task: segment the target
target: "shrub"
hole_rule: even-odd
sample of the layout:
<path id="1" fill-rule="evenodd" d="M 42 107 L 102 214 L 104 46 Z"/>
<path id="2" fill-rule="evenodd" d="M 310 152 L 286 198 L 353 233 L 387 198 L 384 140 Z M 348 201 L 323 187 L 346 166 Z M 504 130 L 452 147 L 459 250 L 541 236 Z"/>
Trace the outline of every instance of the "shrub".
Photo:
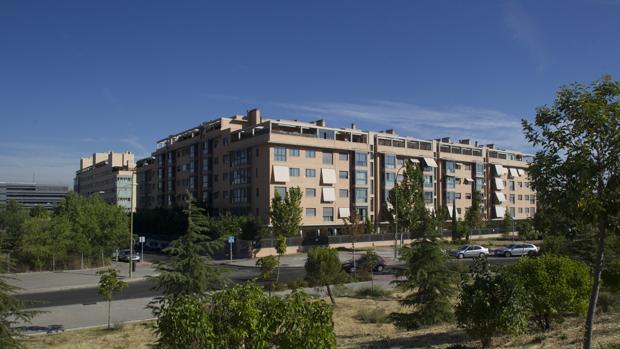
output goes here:
<path id="1" fill-rule="evenodd" d="M 511 278 L 523 286 L 527 302 L 530 306 L 530 313 L 535 324 L 542 330 L 548 330 L 552 325 L 563 321 L 563 316 L 567 313 L 584 314 L 587 309 L 591 286 L 590 268 L 584 263 L 567 257 L 547 254 L 540 257 L 532 258 L 523 258 L 515 265 L 511 267 Z"/>
<path id="2" fill-rule="evenodd" d="M 287 288 L 294 290 L 301 288 L 303 288 L 308 287 L 308 283 L 302 278 L 296 278 L 289 280 L 286 284 Z"/>
<path id="3" fill-rule="evenodd" d="M 376 298 L 387 297 L 391 295 L 391 291 L 377 286 L 373 287 L 366 287 L 360 288 L 355 291 L 355 295 L 359 297 L 365 297 Z"/>
<path id="4" fill-rule="evenodd" d="M 597 304 L 597 311 L 603 313 L 607 313 L 612 312 L 620 308 L 620 296 L 616 293 L 603 291 L 600 292 Z"/>
<path id="5" fill-rule="evenodd" d="M 353 291 L 349 288 L 347 286 L 341 285 L 335 285 L 332 290 L 332 294 L 336 297 L 347 297 L 352 295 L 353 293 Z"/>
<path id="6" fill-rule="evenodd" d="M 371 309 L 363 309 L 358 312 L 358 317 L 362 322 L 367 323 L 373 323 L 380 324 L 388 322 L 388 314 L 381 308 L 373 308 Z"/>
<path id="7" fill-rule="evenodd" d="M 616 292 L 620 292 L 620 262 L 619 258 L 614 260 L 610 261 L 603 271 L 602 278 L 604 287 L 612 291 Z"/>
<path id="8" fill-rule="evenodd" d="M 469 336 L 480 341 L 483 348 L 487 348 L 491 345 L 493 337 L 502 334 L 517 335 L 524 332 L 527 326 L 527 317 L 522 286 L 517 282 L 512 281 L 509 274 L 501 270 L 497 273 L 491 273 L 487 260 L 483 258 L 477 258 L 471 268 L 473 276 L 473 283 L 463 282 L 459 299 L 455 312 L 458 326 L 464 329 Z"/>

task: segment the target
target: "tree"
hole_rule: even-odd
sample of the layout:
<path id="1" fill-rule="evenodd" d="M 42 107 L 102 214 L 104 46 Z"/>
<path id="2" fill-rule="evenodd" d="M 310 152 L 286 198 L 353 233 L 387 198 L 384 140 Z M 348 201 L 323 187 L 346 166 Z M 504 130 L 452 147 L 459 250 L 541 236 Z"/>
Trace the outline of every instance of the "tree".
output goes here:
<path id="1" fill-rule="evenodd" d="M 472 196 L 472 202 L 470 207 L 466 210 L 465 217 L 464 221 L 466 229 L 466 233 L 465 238 L 468 243 L 470 239 L 471 230 L 479 228 L 484 224 L 484 216 L 481 207 L 481 194 L 479 190 L 475 190 Z"/>
<path id="2" fill-rule="evenodd" d="M 620 113 L 620 82 L 614 81 L 608 75 L 588 86 L 576 83 L 559 89 L 553 105 L 538 107 L 534 123 L 522 121 L 525 136 L 532 145 L 539 148 L 529 169 L 532 185 L 536 191 L 538 200 L 567 214 L 579 221 L 590 225 L 594 231 L 595 251 L 593 263 L 593 281 L 591 289 L 584 336 L 584 348 L 591 349 L 594 318 L 601 282 L 601 275 L 604 265 L 604 256 L 606 241 L 610 235 L 618 235 L 619 227 L 618 220 L 620 201 Z"/>
<path id="3" fill-rule="evenodd" d="M 388 201 L 390 205 L 387 218 L 393 226 L 397 218 L 400 229 L 413 233 L 413 237 L 420 237 L 425 234 L 426 230 L 425 225 L 427 222 L 425 220 L 429 215 L 424 203 L 423 190 L 423 177 L 422 172 L 418 166 L 411 162 L 407 162 L 403 174 L 403 179 L 400 183 L 396 183 L 393 189 L 389 191 Z"/>
<path id="4" fill-rule="evenodd" d="M 502 222 L 502 228 L 504 229 L 504 233 L 512 232 L 513 228 L 512 230 L 513 224 L 512 225 L 513 219 L 508 210 L 506 210 Z"/>
<path id="5" fill-rule="evenodd" d="M 127 283 L 119 279 L 119 273 L 118 269 L 114 268 L 111 268 L 103 270 L 97 272 L 98 275 L 101 275 L 99 283 L 97 289 L 98 293 L 108 302 L 108 317 L 107 328 L 110 329 L 111 327 L 111 304 L 113 295 L 121 291 L 127 286 Z"/>
<path id="6" fill-rule="evenodd" d="M 5 276 L 5 268 L 7 261 L 0 255 L 0 348 L 12 349 L 13 348 L 23 348 L 18 339 L 22 334 L 14 328 L 14 325 L 22 323 L 29 323 L 32 318 L 39 312 L 24 310 L 25 303 L 13 297 L 13 294 L 20 289 L 11 285 L 7 281 L 9 278 Z"/>
<path id="7" fill-rule="evenodd" d="M 9 200 L 5 206 L 0 206 L 0 249 L 12 250 L 16 247 L 19 240 L 20 230 L 23 223 L 29 216 L 28 211 L 22 207 L 23 206 L 14 200 Z"/>
<path id="8" fill-rule="evenodd" d="M 273 284 L 273 273 L 274 269 L 278 266 L 278 259 L 271 255 L 257 259 L 256 265 L 260 267 L 261 271 L 261 278 L 264 280 L 269 282 L 269 295 L 271 296 Z"/>
<path id="9" fill-rule="evenodd" d="M 371 250 L 367 251 L 364 260 L 363 258 L 362 264 L 360 268 L 371 275 L 371 291 L 374 292 L 374 270 L 377 266 L 379 263 L 379 258 L 376 252 L 375 252 Z"/>
<path id="10" fill-rule="evenodd" d="M 359 216 L 356 210 L 354 210 L 349 217 L 342 218 L 343 222 L 345 225 L 348 232 L 351 236 L 352 245 L 353 263 L 353 267 L 355 271 L 356 265 L 356 254 L 355 243 L 359 236 L 359 235 L 363 234 L 364 230 L 366 229 L 364 220 L 363 219 L 364 217 Z"/>
<path id="11" fill-rule="evenodd" d="M 305 264 L 306 278 L 311 285 L 325 287 L 332 303 L 335 304 L 335 301 L 331 291 L 330 285 L 339 284 L 347 280 L 348 276 L 342 268 L 342 265 L 338 257 L 338 253 L 335 249 L 320 247 L 309 249 L 307 259 Z"/>
<path id="12" fill-rule="evenodd" d="M 585 314 L 587 308 L 589 291 L 591 286 L 590 271 L 585 263 L 573 260 L 569 257 L 547 254 L 536 258 L 523 258 L 515 265 L 510 268 L 514 280 L 522 284 L 534 323 L 542 330 L 549 330 L 554 323 L 562 322 L 565 313 L 574 313 L 580 315 Z"/>
<path id="13" fill-rule="evenodd" d="M 276 249 L 278 256 L 278 267 L 277 271 L 276 282 L 279 282 L 280 266 L 280 257 L 285 253 L 287 248 L 286 243 L 286 237 L 296 236 L 299 232 L 302 219 L 302 214 L 301 201 L 302 195 L 299 187 L 294 187 L 289 189 L 283 199 L 277 191 L 271 202 L 270 212 L 270 216 L 273 234 L 277 242 Z"/>
<path id="14" fill-rule="evenodd" d="M 454 199 L 452 202 L 452 213 L 451 217 L 452 221 L 452 241 L 456 241 L 460 240 L 461 237 L 459 233 L 457 217 L 456 205 L 456 201 Z"/>
<path id="15" fill-rule="evenodd" d="M 208 220 L 204 213 L 204 209 L 197 207 L 193 198 L 189 195 L 189 197 L 185 211 L 187 218 L 187 230 L 180 238 L 172 242 L 164 251 L 171 258 L 156 262 L 156 268 L 159 272 L 158 276 L 153 277 L 157 282 L 156 289 L 162 290 L 164 295 L 193 294 L 200 294 L 215 287 L 217 283 L 221 283 L 222 279 L 217 270 L 208 264 L 209 258 L 216 248 L 223 246 L 223 239 L 211 240 L 207 232 Z"/>
<path id="16" fill-rule="evenodd" d="M 528 321 L 527 310 L 521 284 L 510 279 L 510 275 L 501 270 L 497 273 L 492 273 L 485 256 L 476 259 L 469 270 L 473 275 L 473 283 L 465 279 L 461 285 L 461 290 L 458 303 L 455 308 L 455 314 L 459 328 L 463 328 L 469 336 L 480 341 L 483 349 L 491 346 L 493 337 L 503 334 L 519 335 L 526 330 Z"/>
<path id="17" fill-rule="evenodd" d="M 54 241 L 58 238 L 52 235 L 52 229 L 51 218 L 35 216 L 37 217 L 28 218 L 22 225 L 21 229 L 21 234 L 18 245 L 18 252 L 20 258 L 32 263 L 35 269 L 41 271 L 46 261 L 50 260 L 54 252 Z"/>
<path id="18" fill-rule="evenodd" d="M 213 321 L 210 315 L 207 303 L 209 298 L 206 294 L 182 294 L 175 296 L 166 297 L 161 300 L 159 311 L 156 322 L 155 332 L 157 335 L 157 341 L 155 347 L 159 349 L 171 349 L 184 348 L 191 349 L 216 348 L 214 344 L 216 341 Z"/>
<path id="19" fill-rule="evenodd" d="M 447 267 L 447 256 L 441 249 L 437 241 L 429 239 L 423 239 L 403 249 L 401 260 L 405 261 L 407 267 L 397 276 L 405 276 L 407 280 L 397 280 L 393 281 L 399 289 L 409 292 L 404 299 L 400 301 L 402 306 L 413 308 L 412 313 L 392 313 L 391 317 L 394 323 L 399 327 L 407 329 L 417 329 L 423 326 L 435 324 L 452 320 L 453 316 L 452 306 L 450 300 L 456 292 L 456 274 Z"/>

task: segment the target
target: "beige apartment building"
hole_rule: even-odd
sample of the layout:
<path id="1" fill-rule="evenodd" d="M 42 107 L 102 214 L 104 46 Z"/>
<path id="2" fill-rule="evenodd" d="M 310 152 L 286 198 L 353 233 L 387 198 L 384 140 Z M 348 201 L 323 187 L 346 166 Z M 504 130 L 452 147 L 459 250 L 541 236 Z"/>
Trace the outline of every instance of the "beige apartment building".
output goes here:
<path id="1" fill-rule="evenodd" d="M 134 155 L 130 152 L 117 153 L 111 152 L 105 153 L 94 153 L 92 156 L 80 158 L 80 169 L 76 172 L 76 176 L 74 180 L 74 190 L 77 194 L 88 196 L 94 194 L 100 195 L 102 199 L 109 203 L 115 204 L 128 211 L 136 208 L 136 182 L 134 176 L 135 167 L 134 160 Z"/>
<path id="2" fill-rule="evenodd" d="M 300 187 L 302 193 L 303 221 L 304 229 L 339 228 L 354 210 L 378 225 L 386 221 L 385 213 L 389 192 L 402 177 L 402 170 L 407 161 L 420 166 L 424 175 L 424 200 L 430 210 L 445 207 L 452 211 L 452 200 L 456 202 L 457 216 L 462 219 L 476 189 L 482 191 L 486 215 L 490 219 L 503 219 L 503 208 L 514 214 L 515 219 L 525 218 L 535 213 L 535 195 L 531 191 L 527 177 L 525 155 L 517 152 L 501 151 L 464 140 L 453 144 L 449 139 L 427 140 L 399 136 L 392 130 L 380 132 L 359 130 L 354 124 L 349 128 L 329 128 L 324 120 L 308 122 L 262 118 L 257 108 L 245 114 L 216 119 L 158 141 L 157 148 L 151 157 L 137 161 L 137 196 L 138 208 L 174 207 L 184 205 L 189 193 L 204 204 L 211 214 L 231 213 L 256 216 L 264 223 L 269 224 L 269 205 L 276 192 L 283 194 L 291 187 Z M 496 202 L 494 168 L 495 163 L 507 169 L 505 191 L 506 201 Z M 514 191 L 510 191 L 511 169 L 518 175 Z M 508 200 L 515 194 L 514 203 Z"/>

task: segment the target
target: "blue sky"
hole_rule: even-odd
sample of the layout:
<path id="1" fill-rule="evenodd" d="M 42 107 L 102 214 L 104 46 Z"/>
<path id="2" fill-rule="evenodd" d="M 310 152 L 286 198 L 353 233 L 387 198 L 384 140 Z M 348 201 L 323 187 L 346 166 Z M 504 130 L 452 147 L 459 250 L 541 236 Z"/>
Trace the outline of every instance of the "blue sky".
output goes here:
<path id="1" fill-rule="evenodd" d="M 521 133 L 519 119 L 533 117 L 536 106 L 551 103 L 558 87 L 575 81 L 588 83 L 608 73 L 619 80 L 620 58 L 619 36 L 620 0 L 580 1 L 263 1 L 20 1 L 4 0 L 0 2 L 0 180 L 31 181 L 34 173 L 38 182 L 71 184 L 81 156 L 97 151 L 133 151 L 139 156 L 149 155 L 158 139 L 217 117 L 243 113 L 256 106 L 268 117 L 309 120 L 324 117 L 330 126 L 342 127 L 354 122 L 366 129 L 394 128 L 401 134 L 424 138 L 448 136 L 493 142 L 503 147 L 530 151 Z"/>

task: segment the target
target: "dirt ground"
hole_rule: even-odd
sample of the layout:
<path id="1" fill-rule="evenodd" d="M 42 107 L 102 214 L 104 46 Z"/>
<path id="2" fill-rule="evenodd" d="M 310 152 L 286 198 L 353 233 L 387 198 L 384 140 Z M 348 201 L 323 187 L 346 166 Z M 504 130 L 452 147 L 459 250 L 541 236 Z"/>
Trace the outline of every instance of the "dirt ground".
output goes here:
<path id="1" fill-rule="evenodd" d="M 476 342 L 470 341 L 463 332 L 454 325 L 449 324 L 431 327 L 415 331 L 402 331 L 389 324 L 368 324 L 361 321 L 359 317 L 360 309 L 382 308 L 387 313 L 402 310 L 395 299 L 380 300 L 339 297 L 334 311 L 334 321 L 338 344 L 338 348 L 351 349 L 355 348 L 370 349 L 407 348 L 446 348 L 454 344 L 477 346 Z M 103 348 L 118 349 L 147 349 L 154 341 L 151 322 L 125 325 L 113 330 L 98 329 L 71 331 L 59 334 L 35 336 L 26 339 L 22 342 L 26 348 L 77 349 Z M 580 348 L 583 320 L 572 318 L 551 331 L 544 333 L 534 333 L 513 338 L 496 338 L 494 344 L 499 348 L 549 349 L 556 348 Z M 595 348 L 604 348 L 609 344 L 620 344 L 620 313 L 598 315 L 595 328 Z"/>

